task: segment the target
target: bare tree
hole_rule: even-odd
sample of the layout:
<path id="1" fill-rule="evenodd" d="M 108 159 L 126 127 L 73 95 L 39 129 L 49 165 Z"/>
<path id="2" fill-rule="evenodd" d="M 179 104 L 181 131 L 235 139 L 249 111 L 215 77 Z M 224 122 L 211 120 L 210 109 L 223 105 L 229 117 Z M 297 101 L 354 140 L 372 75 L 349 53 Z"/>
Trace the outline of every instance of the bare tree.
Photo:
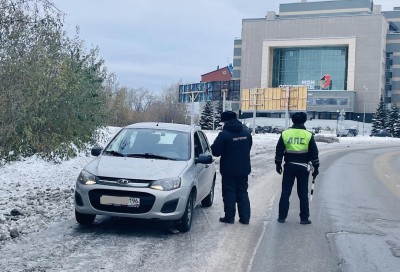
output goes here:
<path id="1" fill-rule="evenodd" d="M 152 119 L 148 121 L 153 121 L 175 123 L 180 123 L 184 124 L 185 120 L 186 106 L 183 104 L 178 102 L 178 84 L 174 84 L 163 90 L 157 101 L 158 102 L 153 103 L 149 110 L 149 117 Z"/>
<path id="2" fill-rule="evenodd" d="M 155 100 L 155 96 L 148 90 L 142 89 L 144 88 L 141 88 L 137 89 L 130 89 L 132 101 L 131 102 L 132 107 L 133 111 L 138 112 L 145 112 L 151 105 Z"/>

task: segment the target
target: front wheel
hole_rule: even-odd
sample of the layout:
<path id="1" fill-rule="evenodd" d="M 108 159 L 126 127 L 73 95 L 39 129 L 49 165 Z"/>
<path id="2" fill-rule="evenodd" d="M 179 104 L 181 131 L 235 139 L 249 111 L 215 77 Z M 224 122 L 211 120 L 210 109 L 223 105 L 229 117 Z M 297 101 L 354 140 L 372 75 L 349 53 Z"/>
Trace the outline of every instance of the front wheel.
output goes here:
<path id="1" fill-rule="evenodd" d="M 201 202 L 202 206 L 204 207 L 208 207 L 212 206 L 214 197 L 215 180 L 215 177 L 212 184 L 212 186 L 209 193 Z"/>
<path id="2" fill-rule="evenodd" d="M 190 194 L 187 202 L 185 211 L 182 217 L 178 222 L 177 225 L 177 229 L 181 232 L 185 232 L 189 231 L 191 227 L 193 214 L 195 198 L 194 196 L 194 192 L 190 192 L 192 193 Z"/>
<path id="3" fill-rule="evenodd" d="M 75 210 L 75 216 L 76 220 L 79 224 L 86 225 L 91 225 L 95 219 L 96 215 L 94 214 L 84 214 L 79 212 Z"/>

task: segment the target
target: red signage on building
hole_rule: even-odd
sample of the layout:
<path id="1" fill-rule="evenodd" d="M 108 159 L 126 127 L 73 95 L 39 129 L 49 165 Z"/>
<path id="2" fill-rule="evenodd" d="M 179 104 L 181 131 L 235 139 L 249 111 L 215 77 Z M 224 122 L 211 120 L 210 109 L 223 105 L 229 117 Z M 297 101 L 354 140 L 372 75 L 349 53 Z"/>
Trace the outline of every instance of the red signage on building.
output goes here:
<path id="1" fill-rule="evenodd" d="M 327 74 L 328 75 L 324 75 L 320 80 L 320 88 L 324 90 L 329 90 L 331 85 L 331 76 Z"/>

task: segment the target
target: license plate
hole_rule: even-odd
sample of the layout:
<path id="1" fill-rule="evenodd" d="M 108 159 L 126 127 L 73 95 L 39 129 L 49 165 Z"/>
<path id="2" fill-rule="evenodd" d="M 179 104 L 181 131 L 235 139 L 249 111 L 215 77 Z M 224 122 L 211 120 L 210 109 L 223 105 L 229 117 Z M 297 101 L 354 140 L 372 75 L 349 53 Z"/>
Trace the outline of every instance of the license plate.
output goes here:
<path id="1" fill-rule="evenodd" d="M 127 197 L 109 196 L 104 195 L 100 197 L 100 204 L 105 205 L 123 206 L 134 207 L 139 207 L 140 205 L 140 198 Z"/>

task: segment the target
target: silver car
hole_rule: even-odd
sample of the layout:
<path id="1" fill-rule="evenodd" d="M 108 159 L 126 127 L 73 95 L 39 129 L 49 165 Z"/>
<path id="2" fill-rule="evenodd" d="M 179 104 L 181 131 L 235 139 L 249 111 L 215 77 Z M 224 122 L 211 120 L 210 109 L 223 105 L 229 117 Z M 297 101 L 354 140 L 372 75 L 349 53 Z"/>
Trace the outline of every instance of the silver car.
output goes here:
<path id="1" fill-rule="evenodd" d="M 92 155 L 97 157 L 83 168 L 77 180 L 75 190 L 75 216 L 78 223 L 87 225 L 92 223 L 97 215 L 103 215 L 124 217 L 175 221 L 177 229 L 184 233 L 191 229 L 193 210 L 200 202 L 203 207 L 210 207 L 213 203 L 216 172 L 209 144 L 205 135 L 198 126 L 164 123 L 137 123 L 123 128 L 110 142 L 105 148 L 95 147 L 91 150 Z"/>

